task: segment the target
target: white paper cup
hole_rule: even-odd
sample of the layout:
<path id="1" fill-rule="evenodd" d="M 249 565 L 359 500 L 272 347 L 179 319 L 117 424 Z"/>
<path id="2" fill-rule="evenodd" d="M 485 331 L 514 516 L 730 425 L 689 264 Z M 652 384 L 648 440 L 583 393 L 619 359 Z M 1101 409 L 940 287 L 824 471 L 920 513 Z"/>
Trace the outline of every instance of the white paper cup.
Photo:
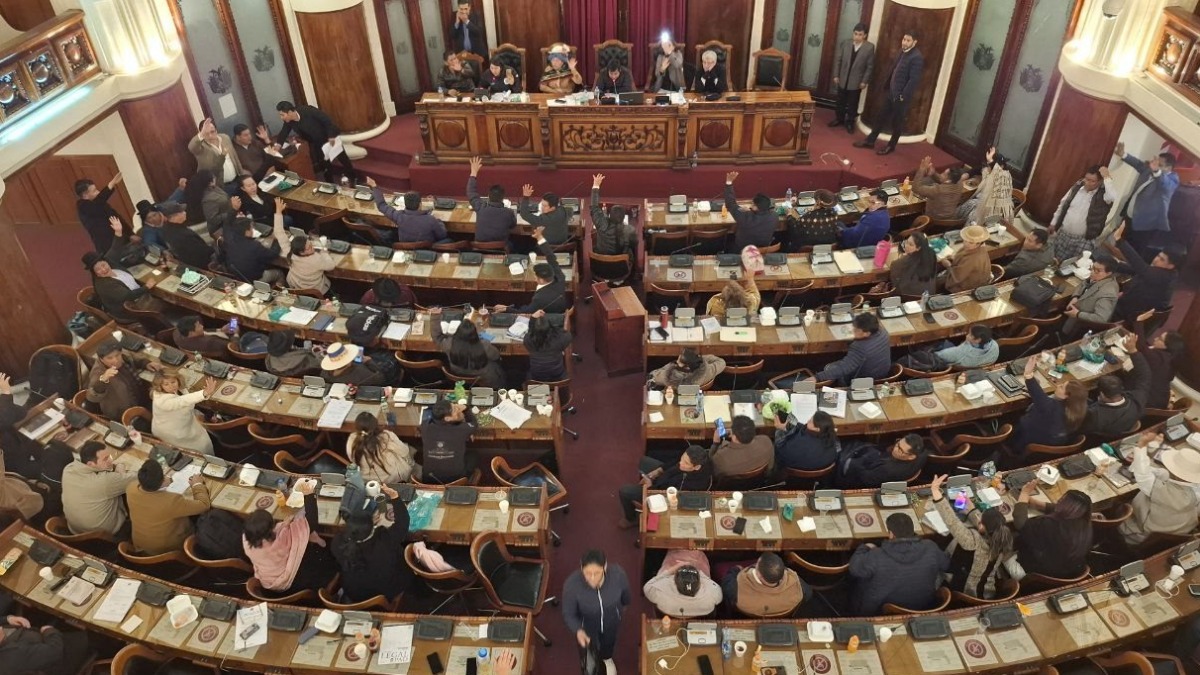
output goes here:
<path id="1" fill-rule="evenodd" d="M 509 512 L 510 504 L 508 500 L 503 499 L 498 502 L 500 512 L 506 514 Z"/>
<path id="2" fill-rule="evenodd" d="M 442 254 L 441 261 L 444 263 L 449 263 L 450 261 L 450 254 L 447 252 Z"/>
<path id="3" fill-rule="evenodd" d="M 508 399 L 513 401 L 514 403 L 518 403 L 518 397 L 521 393 L 515 389 L 509 389 L 507 392 Z"/>
<path id="4" fill-rule="evenodd" d="M 365 488 L 368 496 L 373 498 L 377 496 L 381 493 L 381 487 L 379 481 L 370 481 L 366 484 Z"/>
<path id="5" fill-rule="evenodd" d="M 892 637 L 893 633 L 892 629 L 886 626 L 879 628 L 878 635 L 880 642 L 886 642 Z"/>
<path id="6" fill-rule="evenodd" d="M 736 641 L 733 646 L 733 652 L 735 656 L 739 657 L 743 657 L 746 653 L 748 648 L 746 643 L 742 641 Z"/>
<path id="7" fill-rule="evenodd" d="M 120 341 L 123 337 L 123 332 L 119 330 L 114 330 L 111 334 L 113 339 Z"/>
<path id="8" fill-rule="evenodd" d="M 739 503 L 743 500 L 744 496 L 743 492 L 737 491 L 733 491 L 730 496 L 731 500 L 735 500 L 739 502 Z"/>
<path id="9" fill-rule="evenodd" d="M 729 513 L 736 513 L 740 506 L 740 501 L 735 499 L 730 499 L 728 503 L 728 509 Z"/>
<path id="10" fill-rule="evenodd" d="M 668 497 L 677 497 L 678 493 L 678 488 L 671 486 L 673 487 L 668 487 L 666 493 Z"/>

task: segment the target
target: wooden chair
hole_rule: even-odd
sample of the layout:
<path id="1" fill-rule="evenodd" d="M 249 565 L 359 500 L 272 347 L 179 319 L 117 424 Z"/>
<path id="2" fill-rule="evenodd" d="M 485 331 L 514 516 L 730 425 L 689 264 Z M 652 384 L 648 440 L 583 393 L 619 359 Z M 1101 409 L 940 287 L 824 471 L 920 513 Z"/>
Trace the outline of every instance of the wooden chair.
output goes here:
<path id="1" fill-rule="evenodd" d="M 419 242 L 396 242 L 392 244 L 392 249 L 397 251 L 420 250 L 432 250 L 435 242 L 429 241 L 421 241 Z"/>
<path id="2" fill-rule="evenodd" d="M 317 446 L 313 441 L 298 433 L 289 433 L 282 435 L 276 435 L 269 429 L 263 426 L 258 422 L 250 422 L 246 427 L 247 433 L 259 444 L 269 446 L 276 449 L 284 449 L 301 456 L 305 456 L 313 451 Z M 324 431 L 317 438 L 324 438 Z"/>
<path id="3" fill-rule="evenodd" d="M 412 484 L 418 489 L 427 488 L 425 489 L 452 486 L 479 485 L 482 475 L 481 469 L 476 468 L 470 475 L 445 483 L 423 482 L 415 477 L 411 479 Z"/>
<path id="4" fill-rule="evenodd" d="M 530 90 L 525 81 L 525 61 L 526 49 L 507 42 L 489 50 L 489 64 L 498 63 L 502 69 L 510 67 L 520 76 L 524 91 Z"/>
<path id="5" fill-rule="evenodd" d="M 765 358 L 750 363 L 741 365 L 726 365 L 725 369 L 717 375 L 713 382 L 713 389 L 721 391 L 740 389 L 760 389 L 761 374 L 765 365 Z"/>
<path id="6" fill-rule="evenodd" d="M 106 532 L 100 531 L 77 534 L 72 533 L 65 518 L 61 516 L 51 516 L 43 525 L 44 530 L 54 538 L 67 545 L 93 553 L 100 551 L 110 553 L 117 544 L 116 537 Z"/>
<path id="7" fill-rule="evenodd" d="M 777 282 L 773 297 L 772 304 L 777 310 L 784 306 L 788 306 L 788 302 L 793 298 L 802 298 L 805 293 L 812 289 L 815 281 L 810 279 L 801 281 L 788 280 Z"/>
<path id="8" fill-rule="evenodd" d="M 1093 526 L 1099 529 L 1115 529 L 1133 516 L 1133 505 L 1129 502 L 1124 502 L 1107 509 L 1108 514 L 1103 511 L 1093 513 L 1092 518 Z"/>
<path id="9" fill-rule="evenodd" d="M 687 247 L 689 238 L 689 231 L 684 228 L 678 231 L 658 232 L 651 232 L 649 249 L 647 254 L 660 256 L 669 255 L 674 252 Z"/>
<path id="10" fill-rule="evenodd" d="M 623 42 L 617 39 L 610 39 L 598 44 L 593 44 L 594 62 L 598 73 L 614 60 L 624 68 L 629 70 L 632 78 L 632 53 L 633 43 Z M 634 86 L 638 86 L 635 81 Z"/>
<path id="11" fill-rule="evenodd" d="M 680 289 L 673 289 L 665 288 L 649 282 L 646 297 L 646 306 L 652 310 L 666 306 L 672 314 L 680 307 L 695 308 L 695 302 L 692 293 L 688 288 Z"/>
<path id="12" fill-rule="evenodd" d="M 762 466 L 737 474 L 728 475 L 717 479 L 717 488 L 721 490 L 733 491 L 740 490 L 751 490 L 763 488 L 767 478 L 768 464 L 763 464 Z"/>
<path id="13" fill-rule="evenodd" d="M 1079 435 L 1077 439 L 1068 444 L 1060 445 L 1051 445 L 1032 443 L 1028 444 L 1026 450 L 1026 454 L 1031 457 L 1036 456 L 1041 461 L 1048 457 L 1062 457 L 1072 455 L 1081 451 L 1087 440 L 1085 436 Z"/>
<path id="14" fill-rule="evenodd" d="M 1022 189 L 1012 188 L 1012 199 L 1014 204 L 1013 211 L 1013 218 L 1015 219 L 1021 212 L 1027 200 L 1026 194 Z"/>
<path id="15" fill-rule="evenodd" d="M 905 379 L 930 378 L 948 374 L 952 371 L 953 367 L 948 365 L 943 368 L 929 371 L 925 371 L 905 366 L 901 366 L 901 376 Z"/>
<path id="16" fill-rule="evenodd" d="M 693 248 L 691 252 L 695 255 L 715 255 L 726 251 L 729 232 L 729 228 L 721 228 L 713 230 L 695 230 L 690 234 Z"/>
<path id="17" fill-rule="evenodd" d="M 217 559 L 204 557 L 198 550 L 194 533 L 184 540 L 183 553 L 194 566 L 208 571 L 224 581 L 228 578 L 231 583 L 242 583 L 253 574 L 253 568 L 250 562 L 241 558 L 223 558 Z M 230 571 L 234 575 L 227 575 Z M 234 577 L 239 580 L 234 582 Z"/>
<path id="18" fill-rule="evenodd" d="M 228 420 L 211 422 L 201 421 L 202 425 L 214 439 L 218 449 L 228 451 L 245 449 L 255 444 L 255 440 L 248 432 L 247 427 L 254 420 L 249 417 L 239 417 Z"/>
<path id="19" fill-rule="evenodd" d="M 976 450 L 997 446 L 1003 443 L 1014 432 L 1011 424 L 1006 423 L 999 428 L 995 434 L 987 435 L 977 428 L 972 426 L 971 431 L 976 433 L 955 433 L 948 442 L 942 438 L 947 431 L 943 430 L 931 429 L 928 437 L 934 452 L 942 454 L 953 454 L 955 449 L 965 444 Z M 980 465 L 986 460 L 973 460 L 963 457 L 958 460 L 958 464 L 972 467 Z M 989 452 L 985 452 L 983 456 L 988 456 Z"/>
<path id="20" fill-rule="evenodd" d="M 877 383 L 893 383 L 899 381 L 903 374 L 903 368 L 898 364 L 893 364 L 892 368 L 887 376 L 878 380 Z"/>
<path id="21" fill-rule="evenodd" d="M 138 675 L 144 673 L 168 673 L 185 672 L 191 675 L 198 675 L 202 673 L 211 673 L 217 675 L 222 672 L 219 667 L 199 664 L 185 659 L 156 651 L 148 646 L 136 643 L 128 643 L 115 653 L 105 669 L 99 672 L 116 675 Z M 96 668 L 106 663 L 97 661 L 92 668 L 86 668 L 80 673 L 97 673 Z M 183 666 L 186 662 L 186 671 L 174 670 L 175 664 Z"/>
<path id="22" fill-rule="evenodd" d="M 1168 409 L 1146 408 L 1143 413 L 1143 419 L 1146 419 L 1147 426 L 1170 418 L 1177 414 L 1188 411 L 1192 406 L 1194 402 L 1190 398 L 1181 396 L 1172 401 Z"/>
<path id="23" fill-rule="evenodd" d="M 903 230 L 896 235 L 896 240 L 901 243 L 906 239 L 916 233 L 923 233 L 930 223 L 930 217 L 923 214 L 915 218 L 911 226 L 907 229 Z"/>
<path id="24" fill-rule="evenodd" d="M 152 415 L 150 410 L 140 406 L 135 406 L 125 410 L 122 415 L 120 423 L 128 428 L 134 429 L 141 433 L 150 434 L 152 426 Z"/>
<path id="25" fill-rule="evenodd" d="M 317 598 L 317 594 L 312 589 L 304 589 L 285 594 L 281 594 L 265 589 L 256 577 L 252 576 L 245 581 L 245 591 L 248 596 L 261 602 L 266 602 L 274 604 L 302 604 L 311 606 Z"/>
<path id="26" fill-rule="evenodd" d="M 785 562 L 802 570 L 827 578 L 821 583 L 810 583 L 811 588 L 815 591 L 827 591 L 833 589 L 844 581 L 849 569 L 849 562 L 835 565 L 823 565 L 812 561 L 793 551 L 785 553 Z M 811 552 L 805 551 L 806 555 L 812 556 Z"/>
<path id="27" fill-rule="evenodd" d="M 1088 434 L 1086 438 L 1088 445 L 1094 447 L 1106 443 L 1113 443 L 1134 435 L 1143 428 L 1140 419 L 1133 424 L 1133 426 L 1126 431 L 1114 434 Z"/>
<path id="28" fill-rule="evenodd" d="M 444 382 L 443 362 L 439 359 L 429 359 L 415 360 L 406 358 L 402 351 L 395 351 L 394 357 L 403 370 L 403 383 L 407 386 L 415 388 L 425 388 L 436 387 Z"/>
<path id="29" fill-rule="evenodd" d="M 970 453 L 971 449 L 971 443 L 962 443 L 961 445 L 954 447 L 947 452 L 939 451 L 935 448 L 933 452 L 927 454 L 927 468 L 931 465 L 939 467 L 946 465 L 955 465 Z M 943 470 L 939 468 L 929 468 L 932 473 L 939 473 Z"/>
<path id="30" fill-rule="evenodd" d="M 694 45 L 695 56 L 694 67 L 697 72 L 703 69 L 702 58 L 705 51 L 711 50 L 716 54 L 718 66 L 723 68 L 727 79 L 730 77 L 733 49 L 733 45 L 714 39 L 700 44 Z"/>
<path id="31" fill-rule="evenodd" d="M 167 346 L 177 347 L 173 336 L 174 334 L 174 328 L 166 328 L 156 332 L 154 340 Z"/>
<path id="32" fill-rule="evenodd" d="M 447 598 L 430 613 L 435 614 L 447 603 L 454 599 L 463 597 L 467 592 L 481 589 L 478 578 L 478 573 L 474 571 L 469 572 L 457 569 L 444 572 L 432 572 L 425 569 L 419 561 L 415 553 L 414 544 L 409 543 L 405 548 L 405 562 L 414 574 L 425 581 L 427 587 L 434 592 Z M 463 600 L 469 614 L 472 608 Z"/>
<path id="33" fill-rule="evenodd" d="M 960 229 L 967 223 L 966 219 L 962 218 L 940 219 L 930 218 L 928 224 L 928 231 L 942 232 L 956 229 Z"/>
<path id="34" fill-rule="evenodd" d="M 990 599 L 979 598 L 963 592 L 951 591 L 951 596 L 954 603 L 961 606 L 976 607 L 998 604 L 1010 601 L 1019 596 L 1021 590 L 1019 582 L 1011 579 L 1005 579 L 996 584 L 996 596 Z"/>
<path id="35" fill-rule="evenodd" d="M 991 274 L 990 284 L 995 284 L 1000 282 L 1004 278 L 1005 270 L 1003 266 L 993 262 L 990 266 Z"/>
<path id="36" fill-rule="evenodd" d="M 768 246 L 763 247 L 759 247 L 759 252 L 762 254 L 774 253 L 779 252 L 782 245 L 781 242 L 776 242 Z"/>
<path id="37" fill-rule="evenodd" d="M 442 253 L 454 253 L 464 251 L 471 245 L 471 241 L 467 240 L 456 241 L 443 243 L 435 243 L 432 248 L 435 252 Z"/>
<path id="38" fill-rule="evenodd" d="M 998 361 L 1003 362 L 1013 360 L 1031 344 L 1035 341 L 1040 332 L 1039 326 L 1034 324 L 1028 324 L 1021 326 L 1017 326 L 1016 334 L 1006 337 L 995 336 L 995 340 L 1000 350 Z"/>
<path id="39" fill-rule="evenodd" d="M 790 392 L 793 387 L 793 383 L 798 380 L 809 379 L 814 379 L 815 375 L 809 368 L 799 368 L 774 376 L 768 380 L 768 387 L 772 389 L 782 389 Z M 824 386 L 832 384 L 832 380 L 815 382 L 817 387 Z"/>
<path id="40" fill-rule="evenodd" d="M 495 531 L 485 531 L 475 536 L 470 546 L 470 555 L 482 587 L 491 605 L 500 612 L 536 616 L 541 610 L 544 603 L 558 604 L 556 600 L 547 594 L 550 577 L 547 560 L 512 556 L 504 540 L 504 535 Z M 520 588 L 520 583 L 510 583 L 498 586 L 499 578 L 492 578 L 496 575 L 540 579 L 538 588 Z M 551 641 L 534 625 L 535 630 L 546 648 L 551 646 Z M 533 574 L 532 569 L 540 567 L 540 574 Z M 511 570 L 521 570 L 510 575 Z"/>
<path id="41" fill-rule="evenodd" d="M 470 244 L 470 250 L 487 254 L 506 254 L 509 250 L 509 244 L 508 240 L 495 242 L 482 242 L 473 240 Z"/>
<path id="42" fill-rule="evenodd" d="M 168 578 L 180 581 L 187 579 L 194 575 L 198 570 L 181 549 L 155 555 L 146 555 L 136 550 L 130 541 L 120 541 L 117 545 L 118 552 L 123 559 L 132 566 L 158 578 Z"/>
<path id="43" fill-rule="evenodd" d="M 477 77 L 481 75 L 484 69 L 484 58 L 477 54 L 463 50 L 457 54 L 460 59 L 465 62 L 469 62 Z"/>
<path id="44" fill-rule="evenodd" d="M 762 49 L 751 54 L 751 71 L 747 82 L 746 91 L 784 91 L 787 87 L 789 66 L 791 57 L 788 53 L 772 48 Z"/>
<path id="45" fill-rule="evenodd" d="M 227 358 L 237 364 L 256 370 L 265 370 L 264 364 L 267 354 L 266 352 L 256 353 L 245 352 L 238 350 L 236 340 L 228 340 L 226 347 L 228 353 Z"/>
<path id="46" fill-rule="evenodd" d="M 33 364 L 44 354 L 54 354 L 64 358 L 73 364 L 74 370 L 74 380 L 69 391 L 56 392 L 50 391 L 37 391 L 30 388 L 31 400 L 38 402 L 54 396 L 68 397 L 85 385 L 83 377 L 83 360 L 77 351 L 69 345 L 54 344 L 41 347 L 32 354 L 29 360 L 29 372 L 33 372 Z"/>
<path id="47" fill-rule="evenodd" d="M 273 457 L 275 467 L 280 471 L 291 474 L 308 475 L 327 473 L 333 473 L 344 474 L 349 463 L 347 459 L 328 449 L 322 449 L 309 457 L 302 459 L 298 459 L 286 450 L 278 450 Z"/>
<path id="48" fill-rule="evenodd" d="M 359 602 L 348 602 L 340 600 L 341 586 L 340 577 L 326 587 L 318 589 L 317 594 L 320 601 L 327 609 L 339 612 L 352 611 L 370 611 L 397 612 L 403 597 L 402 593 L 393 598 L 389 599 L 382 595 L 376 595 Z"/>
<path id="49" fill-rule="evenodd" d="M 812 490 L 824 478 L 832 475 L 836 467 L 835 463 L 821 469 L 815 470 L 806 470 L 791 468 L 782 468 L 781 475 L 787 489 Z"/>
<path id="50" fill-rule="evenodd" d="M 468 389 L 476 385 L 480 376 L 473 376 L 458 374 L 453 372 L 448 365 L 442 365 L 442 371 L 444 378 L 448 383 L 463 382 Z"/>
<path id="51" fill-rule="evenodd" d="M 499 484 L 511 487 L 544 487 L 549 511 L 562 510 L 564 514 L 568 514 L 571 506 L 567 502 L 568 492 L 565 486 L 557 476 L 541 463 L 533 462 L 519 469 L 512 468 L 503 456 L 492 457 L 490 468 L 496 480 Z M 554 545 L 561 545 L 561 537 L 551 529 L 551 534 Z"/>
<path id="52" fill-rule="evenodd" d="M 92 286 L 85 286 L 78 291 L 76 295 L 77 304 L 83 309 L 99 317 L 105 323 L 113 322 L 113 318 L 104 310 L 102 305 Z"/>
<path id="53" fill-rule="evenodd" d="M 610 255 L 599 254 L 593 251 L 588 251 L 589 266 L 593 282 L 602 281 L 611 286 L 618 286 L 624 284 L 632 274 L 633 270 L 628 255 L 624 254 Z"/>
<path id="54" fill-rule="evenodd" d="M 1033 592 L 1056 589 L 1082 582 L 1091 576 L 1090 567 L 1086 566 L 1083 573 L 1073 578 L 1058 578 L 1036 573 L 1028 573 L 1021 581 L 1022 586 L 1027 595 Z"/>
<path id="55" fill-rule="evenodd" d="M 936 596 L 935 605 L 928 609 L 921 610 L 908 608 L 892 603 L 884 603 L 882 606 L 882 613 L 893 615 L 920 615 L 931 614 L 943 611 L 949 606 L 952 598 L 951 591 L 947 588 L 943 586 L 938 588 Z"/>

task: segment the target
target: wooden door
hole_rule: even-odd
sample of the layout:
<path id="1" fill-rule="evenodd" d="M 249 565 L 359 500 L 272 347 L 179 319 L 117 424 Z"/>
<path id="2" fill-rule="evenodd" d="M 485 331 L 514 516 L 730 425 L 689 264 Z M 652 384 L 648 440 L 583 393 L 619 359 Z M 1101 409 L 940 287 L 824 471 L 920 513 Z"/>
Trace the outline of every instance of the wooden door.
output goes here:
<path id="1" fill-rule="evenodd" d="M 555 44 L 565 33 L 560 3 L 556 0 L 506 0 L 496 3 L 497 44 L 508 43 L 525 48 L 525 71 L 523 75 L 526 91 L 537 91 L 543 67 L 539 49 Z M 590 51 L 591 45 L 577 45 L 578 49 Z"/>
<path id="2" fill-rule="evenodd" d="M 74 190 L 75 181 L 85 178 L 94 181 L 101 189 L 118 171 L 115 158 L 110 155 L 58 155 L 42 157 L 9 179 L 4 201 L 6 210 L 16 225 L 81 226 L 75 207 L 77 199 Z M 128 221 L 132 222 L 134 211 L 132 202 L 123 183 L 118 185 L 109 203 Z"/>
<path id="3" fill-rule="evenodd" d="M 424 32 L 420 7 L 417 0 L 375 0 L 376 17 L 380 30 L 390 91 L 398 114 L 412 112 L 423 93 L 434 89 L 426 50 L 423 46 Z"/>

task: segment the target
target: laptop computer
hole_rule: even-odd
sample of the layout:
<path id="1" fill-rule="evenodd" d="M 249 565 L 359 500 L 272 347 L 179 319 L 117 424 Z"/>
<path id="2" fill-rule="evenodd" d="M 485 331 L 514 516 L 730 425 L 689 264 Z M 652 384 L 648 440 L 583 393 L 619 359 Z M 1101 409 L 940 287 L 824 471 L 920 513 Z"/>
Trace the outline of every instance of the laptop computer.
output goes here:
<path id="1" fill-rule="evenodd" d="M 323 398 L 326 394 L 328 390 L 328 385 L 322 377 L 318 376 L 303 376 L 303 387 L 300 394 L 304 397 L 315 398 Z"/>

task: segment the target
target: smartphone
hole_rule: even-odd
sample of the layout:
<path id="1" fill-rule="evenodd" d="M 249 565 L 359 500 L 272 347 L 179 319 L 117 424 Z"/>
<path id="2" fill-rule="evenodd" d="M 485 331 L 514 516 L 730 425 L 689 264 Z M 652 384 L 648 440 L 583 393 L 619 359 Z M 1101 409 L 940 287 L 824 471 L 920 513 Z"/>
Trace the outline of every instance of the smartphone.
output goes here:
<path id="1" fill-rule="evenodd" d="M 466 662 L 465 675 L 478 675 L 477 657 L 469 657 Z"/>
<path id="2" fill-rule="evenodd" d="M 697 661 L 701 675 L 714 675 L 714 673 L 709 656 L 707 655 L 699 655 Z"/>
<path id="3" fill-rule="evenodd" d="M 740 535 L 743 534 L 747 523 L 747 520 L 743 517 L 738 517 L 735 521 L 732 531 L 736 534 Z"/>
<path id="4" fill-rule="evenodd" d="M 716 429 L 719 437 L 724 438 L 727 434 L 726 428 L 722 418 L 718 418 L 716 421 Z"/>
<path id="5" fill-rule="evenodd" d="M 427 662 L 431 675 L 439 675 L 444 672 L 444 670 L 440 656 L 435 652 L 434 652 L 427 655 Z"/>
<path id="6" fill-rule="evenodd" d="M 1194 597 L 1200 597 L 1200 584 L 1188 584 L 1188 593 Z"/>
<path id="7" fill-rule="evenodd" d="M 363 361 L 363 353 L 360 349 L 357 355 L 354 360 L 355 363 L 360 363 L 360 365 Z"/>
<path id="8" fill-rule="evenodd" d="M 931 324 L 936 323 L 934 316 L 931 312 L 924 312 L 923 315 L 925 322 Z"/>
<path id="9" fill-rule="evenodd" d="M 230 319 L 228 326 L 229 333 L 233 333 L 237 331 L 239 327 L 239 321 L 237 317 L 234 317 Z"/>
<path id="10" fill-rule="evenodd" d="M 664 340 L 669 337 L 669 332 L 660 326 L 654 329 L 655 333 L 659 335 Z"/>

